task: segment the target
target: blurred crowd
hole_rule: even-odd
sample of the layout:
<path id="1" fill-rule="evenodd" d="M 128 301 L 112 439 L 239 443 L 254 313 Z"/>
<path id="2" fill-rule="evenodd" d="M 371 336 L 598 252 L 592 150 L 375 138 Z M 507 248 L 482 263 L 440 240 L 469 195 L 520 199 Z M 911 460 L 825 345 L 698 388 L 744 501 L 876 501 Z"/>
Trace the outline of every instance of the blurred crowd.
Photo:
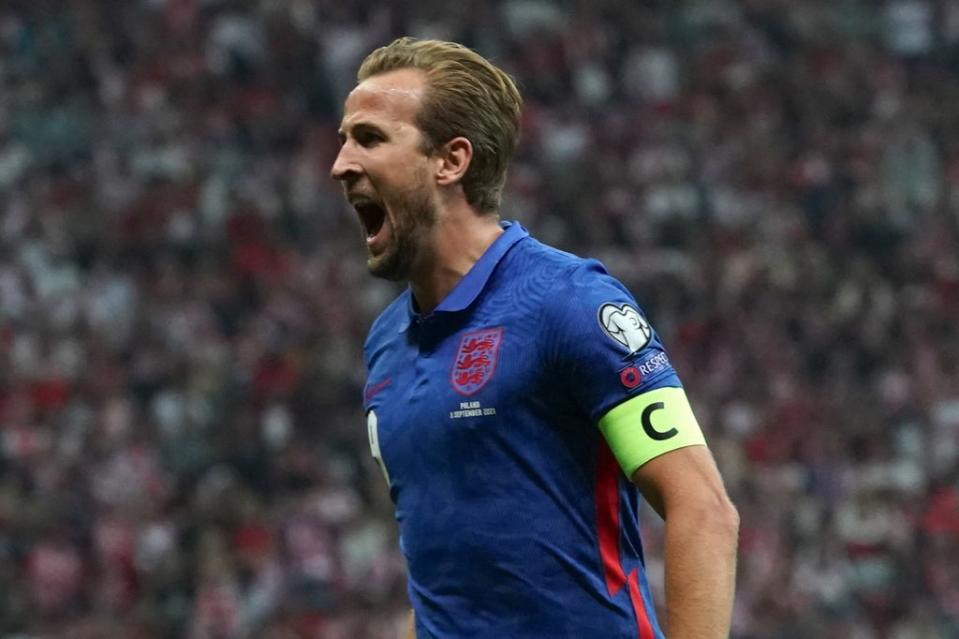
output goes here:
<path id="1" fill-rule="evenodd" d="M 5 0 L 0 6 L 0 637 L 393 639 L 406 616 L 405 579 L 389 497 L 369 454 L 360 400 L 364 379 L 361 348 L 369 324 L 399 289 L 367 276 L 360 226 L 327 173 L 335 155 L 340 105 L 366 52 L 402 34 L 458 40 L 492 58 L 516 77 L 526 98 L 522 140 L 501 211 L 549 243 L 602 260 L 634 293 L 667 343 L 743 520 L 734 638 L 915 639 L 959 636 L 959 35 L 958 0 L 693 0 L 649 2 L 594 0 L 345 1 L 341 0 Z M 654 586 L 661 586 L 660 527 L 651 514 L 644 520 Z"/>

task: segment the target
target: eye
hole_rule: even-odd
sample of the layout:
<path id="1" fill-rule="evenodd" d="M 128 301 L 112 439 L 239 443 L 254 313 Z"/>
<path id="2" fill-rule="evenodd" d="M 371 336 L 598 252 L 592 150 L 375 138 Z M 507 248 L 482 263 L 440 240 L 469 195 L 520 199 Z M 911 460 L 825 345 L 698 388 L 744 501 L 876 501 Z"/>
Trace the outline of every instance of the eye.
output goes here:
<path id="1" fill-rule="evenodd" d="M 378 133 L 373 131 L 364 130 L 356 133 L 356 137 L 357 143 L 364 147 L 368 148 L 376 145 L 385 140 L 384 137 Z"/>

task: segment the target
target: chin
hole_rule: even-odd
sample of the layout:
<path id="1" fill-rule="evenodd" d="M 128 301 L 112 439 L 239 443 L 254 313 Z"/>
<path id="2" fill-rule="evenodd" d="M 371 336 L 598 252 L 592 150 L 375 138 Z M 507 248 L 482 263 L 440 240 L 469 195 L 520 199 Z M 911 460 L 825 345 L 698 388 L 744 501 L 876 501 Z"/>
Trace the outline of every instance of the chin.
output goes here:
<path id="1" fill-rule="evenodd" d="M 396 253 L 391 253 L 387 252 L 378 256 L 370 256 L 367 261 L 367 266 L 370 273 L 375 277 L 392 281 L 399 281 L 407 279 L 409 271 L 408 265 L 404 263 Z"/>

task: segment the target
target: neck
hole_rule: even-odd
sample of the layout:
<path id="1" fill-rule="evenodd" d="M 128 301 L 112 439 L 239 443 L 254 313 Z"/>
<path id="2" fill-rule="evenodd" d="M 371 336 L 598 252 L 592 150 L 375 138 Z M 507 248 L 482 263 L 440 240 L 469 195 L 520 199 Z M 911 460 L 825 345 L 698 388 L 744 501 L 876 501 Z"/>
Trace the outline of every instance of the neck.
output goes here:
<path id="1" fill-rule="evenodd" d="M 454 288 L 502 232 L 497 215 L 481 215 L 470 209 L 440 216 L 432 232 L 429 259 L 411 275 L 410 284 L 416 303 L 421 313 L 430 314 Z"/>

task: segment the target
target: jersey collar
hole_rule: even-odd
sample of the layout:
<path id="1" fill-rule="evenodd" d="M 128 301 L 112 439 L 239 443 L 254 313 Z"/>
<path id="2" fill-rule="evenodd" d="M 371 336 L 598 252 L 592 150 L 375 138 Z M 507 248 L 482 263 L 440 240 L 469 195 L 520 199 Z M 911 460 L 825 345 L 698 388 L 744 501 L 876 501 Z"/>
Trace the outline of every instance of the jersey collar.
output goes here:
<path id="1" fill-rule="evenodd" d="M 509 249 L 519 240 L 528 236 L 528 232 L 520 223 L 504 221 L 499 224 L 505 230 L 489 247 L 448 295 L 444 298 L 433 312 L 456 312 L 464 310 L 472 304 L 484 288 L 496 266 Z M 407 288 L 407 317 L 398 328 L 399 332 L 404 332 L 414 320 L 424 318 L 413 307 L 413 293 Z"/>

